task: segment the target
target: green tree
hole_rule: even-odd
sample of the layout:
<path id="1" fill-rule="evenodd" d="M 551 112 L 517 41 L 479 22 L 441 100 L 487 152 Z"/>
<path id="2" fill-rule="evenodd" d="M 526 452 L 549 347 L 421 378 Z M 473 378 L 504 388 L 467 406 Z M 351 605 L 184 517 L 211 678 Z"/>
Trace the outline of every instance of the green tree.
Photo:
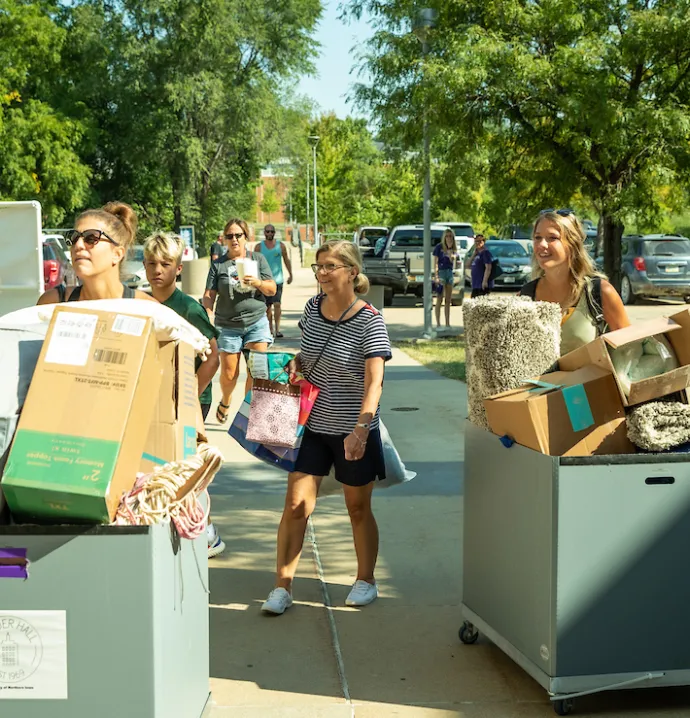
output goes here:
<path id="1" fill-rule="evenodd" d="M 79 121 L 68 117 L 42 99 L 42 89 L 60 69 L 60 51 L 65 41 L 65 32 L 55 24 L 47 12 L 47 5 L 16 0 L 0 0 L 0 128 L 0 200 L 36 200 L 41 203 L 43 219 L 47 224 L 58 225 L 86 199 L 89 184 L 90 170 L 80 159 L 78 151 L 84 127 Z"/>
<path id="2" fill-rule="evenodd" d="M 569 206 L 578 198 L 601 215 L 604 232 L 606 271 L 617 286 L 620 280 L 620 239 L 627 216 L 646 223 L 657 221 L 663 209 L 658 188 L 686 181 L 690 164 L 690 4 L 687 0 L 637 0 L 618 2 L 600 0 L 531 2 L 524 0 L 466 0 L 455 3 L 438 3 L 438 23 L 430 38 L 430 55 L 423 63 L 418 44 L 409 29 L 415 6 L 407 1 L 352 0 L 348 12 L 361 13 L 365 8 L 376 16 L 379 28 L 363 61 L 373 80 L 358 90 L 358 97 L 369 105 L 386 133 L 414 145 L 419 142 L 420 108 L 425 108 L 437 142 L 454 149 L 457 160 L 485 156 L 484 175 L 490 185 L 490 212 L 495 220 L 509 215 L 514 222 L 529 219 L 542 207 Z"/>
<path id="3" fill-rule="evenodd" d="M 308 127 L 305 135 L 316 135 L 320 138 L 317 147 L 318 213 L 321 227 L 332 230 L 350 230 L 365 224 L 397 223 L 411 217 L 418 218 L 421 213 L 421 185 L 409 160 L 397 157 L 389 158 L 375 141 L 364 120 L 350 117 L 341 120 L 331 113 L 322 116 Z M 312 217 L 306 217 L 306 199 L 307 171 L 310 177 L 310 193 L 313 185 L 311 175 L 313 169 L 311 148 L 301 147 L 303 154 L 297 161 L 292 186 L 293 206 L 299 221 L 311 221 Z"/>
<path id="4" fill-rule="evenodd" d="M 82 144 L 82 153 L 94 171 L 94 192 L 99 201 L 119 196 L 137 206 L 145 227 L 195 223 L 201 244 L 206 242 L 207 227 L 214 233 L 230 213 L 247 214 L 253 205 L 252 188 L 276 144 L 273 138 L 283 114 L 282 85 L 297 73 L 309 70 L 314 43 L 308 41 L 321 10 L 320 0 L 287 0 L 278 6 L 266 0 L 154 0 L 144 3 L 127 0 L 115 4 L 102 0 L 77 0 L 61 8 L 59 24 L 80 40 L 67 46 L 63 58 L 65 73 L 51 87 L 53 100 L 88 122 L 89 131 Z"/>
<path id="5" fill-rule="evenodd" d="M 276 212 L 280 209 L 280 204 L 276 190 L 273 185 L 264 186 L 263 198 L 260 204 L 261 211 L 269 215 Z"/>

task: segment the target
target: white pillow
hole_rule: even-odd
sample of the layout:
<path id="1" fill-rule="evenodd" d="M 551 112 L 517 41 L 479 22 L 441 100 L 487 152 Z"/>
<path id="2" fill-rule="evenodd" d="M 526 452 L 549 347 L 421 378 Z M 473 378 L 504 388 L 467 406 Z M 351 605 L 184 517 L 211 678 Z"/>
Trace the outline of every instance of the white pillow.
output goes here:
<path id="1" fill-rule="evenodd" d="M 171 309 L 157 302 L 140 299 L 107 299 L 105 300 L 91 300 L 79 301 L 78 306 L 82 308 L 88 308 L 130 315 L 148 317 L 152 319 L 158 341 L 182 341 L 192 346 L 203 360 L 210 351 L 209 340 L 197 329 Z M 55 308 L 65 303 L 33 306 L 10 313 L 0 317 L 0 329 L 28 329 L 39 332 L 45 336 Z"/>

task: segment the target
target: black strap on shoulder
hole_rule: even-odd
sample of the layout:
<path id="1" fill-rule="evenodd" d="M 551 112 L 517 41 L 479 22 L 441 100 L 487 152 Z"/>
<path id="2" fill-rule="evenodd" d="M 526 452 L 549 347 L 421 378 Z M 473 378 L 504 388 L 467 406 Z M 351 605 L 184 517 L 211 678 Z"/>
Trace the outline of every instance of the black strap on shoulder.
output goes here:
<path id="1" fill-rule="evenodd" d="M 519 293 L 520 296 L 526 296 L 534 301 L 536 298 L 536 290 L 539 279 L 535 279 L 523 285 Z"/>
<path id="2" fill-rule="evenodd" d="M 605 319 L 603 311 L 602 288 L 602 279 L 599 277 L 587 278 L 584 289 L 589 313 L 593 320 L 597 330 L 598 335 L 605 334 L 608 330 L 608 325 Z"/>
<path id="3" fill-rule="evenodd" d="M 66 294 L 66 288 L 64 284 L 60 284 L 56 286 L 56 288 L 58 293 L 59 303 L 61 303 L 65 302 Z"/>
<path id="4" fill-rule="evenodd" d="M 347 314 L 358 301 L 359 297 L 356 297 L 354 301 L 347 307 L 335 324 L 332 330 L 327 337 L 316 359 L 310 369 L 309 374 L 305 374 L 305 378 L 309 379 L 323 356 L 325 350 L 339 326 Z M 320 305 L 324 295 L 320 295 L 317 299 L 316 306 L 316 310 L 320 312 Z"/>
<path id="5" fill-rule="evenodd" d="M 78 285 L 72 289 L 71 293 L 68 299 L 67 300 L 68 302 L 75 301 L 79 301 L 82 287 L 82 285 Z"/>

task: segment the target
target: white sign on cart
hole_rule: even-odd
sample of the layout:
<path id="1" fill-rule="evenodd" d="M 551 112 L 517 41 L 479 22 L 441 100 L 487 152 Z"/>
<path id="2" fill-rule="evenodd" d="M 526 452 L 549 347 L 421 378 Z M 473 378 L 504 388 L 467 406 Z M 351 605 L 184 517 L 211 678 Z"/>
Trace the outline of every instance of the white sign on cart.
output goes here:
<path id="1" fill-rule="evenodd" d="M 64 700 L 68 698 L 66 634 L 66 611 L 6 611 L 0 612 L 0 699 L 18 700 L 23 699 L 33 700 L 42 699 Z"/>

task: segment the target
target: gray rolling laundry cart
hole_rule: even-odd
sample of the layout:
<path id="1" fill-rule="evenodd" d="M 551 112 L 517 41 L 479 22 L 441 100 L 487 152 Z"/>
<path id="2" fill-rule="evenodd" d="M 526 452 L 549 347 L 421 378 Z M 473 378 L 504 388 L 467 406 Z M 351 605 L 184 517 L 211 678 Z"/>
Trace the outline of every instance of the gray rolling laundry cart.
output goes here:
<path id="1" fill-rule="evenodd" d="M 205 533 L 194 541 L 181 539 L 169 524 L 144 527 L 96 526 L 17 526 L 0 526 L 0 556 L 25 556 L 30 561 L 27 578 L 11 576 L 17 567 L 0 566 L 0 715 L 17 718 L 200 718 L 210 712 L 207 538 Z"/>
<path id="2" fill-rule="evenodd" d="M 690 455 L 681 453 L 602 456 L 575 458 L 547 456 L 521 446 L 504 447 L 497 436 L 466 422 L 465 446 L 463 619 L 459 637 L 466 644 L 474 643 L 481 631 L 548 691 L 557 715 L 568 715 L 579 696 L 615 689 L 690 685 Z"/>

